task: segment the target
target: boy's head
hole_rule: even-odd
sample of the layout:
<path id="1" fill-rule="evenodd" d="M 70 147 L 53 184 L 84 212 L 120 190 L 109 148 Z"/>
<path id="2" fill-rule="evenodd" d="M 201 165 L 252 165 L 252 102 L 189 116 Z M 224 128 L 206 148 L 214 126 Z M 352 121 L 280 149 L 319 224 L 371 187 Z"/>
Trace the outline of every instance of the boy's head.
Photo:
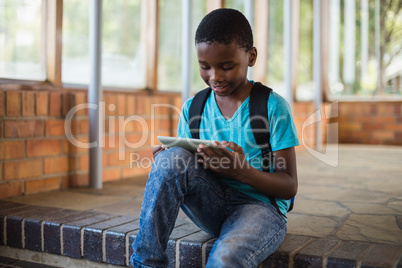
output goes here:
<path id="1" fill-rule="evenodd" d="M 242 48 L 246 49 L 246 51 L 250 51 L 253 47 L 253 36 L 251 27 L 246 17 L 239 11 L 232 9 L 223 8 L 221 9 L 216 9 L 205 16 L 198 26 L 195 36 L 195 44 L 216 42 L 227 45 L 234 41 Z"/>

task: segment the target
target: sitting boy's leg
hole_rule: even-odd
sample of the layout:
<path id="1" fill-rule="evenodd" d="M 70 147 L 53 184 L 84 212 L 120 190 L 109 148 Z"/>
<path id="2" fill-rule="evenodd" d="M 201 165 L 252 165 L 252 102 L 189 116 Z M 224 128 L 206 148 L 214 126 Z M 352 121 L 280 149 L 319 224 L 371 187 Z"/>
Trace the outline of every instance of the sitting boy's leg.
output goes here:
<path id="1" fill-rule="evenodd" d="M 195 222 L 211 233 L 219 232 L 220 227 L 224 220 L 224 213 L 213 212 L 215 208 L 220 209 L 224 205 L 218 200 L 220 196 L 224 196 L 223 189 L 212 176 L 209 172 L 203 169 L 196 160 L 195 156 L 191 153 L 181 148 L 173 147 L 158 154 L 156 158 L 145 189 L 140 218 L 140 230 L 132 246 L 134 251 L 131 257 L 131 264 L 137 267 L 164 267 L 169 263 L 165 252 L 169 236 L 173 230 L 180 206 L 185 202 L 190 206 L 183 206 L 183 210 L 189 215 L 193 220 L 197 220 L 193 217 L 204 217 L 201 214 L 214 217 L 207 217 L 206 221 Z M 203 208 L 198 212 L 198 208 Z"/>
<path id="2" fill-rule="evenodd" d="M 287 227 L 286 223 L 283 218 L 279 215 L 274 207 L 268 204 L 263 204 L 258 202 L 235 206 L 231 211 L 222 227 L 221 233 L 211 250 L 208 260 L 207 267 L 256 267 L 268 257 L 277 250 L 286 235 Z"/>

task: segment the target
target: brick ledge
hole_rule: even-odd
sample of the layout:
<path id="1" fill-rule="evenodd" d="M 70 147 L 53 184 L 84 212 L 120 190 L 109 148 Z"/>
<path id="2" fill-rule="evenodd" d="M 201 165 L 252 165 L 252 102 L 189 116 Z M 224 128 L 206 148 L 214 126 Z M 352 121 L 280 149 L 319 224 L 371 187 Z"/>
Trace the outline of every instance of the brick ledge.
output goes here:
<path id="1" fill-rule="evenodd" d="M 132 253 L 131 244 L 137 234 L 138 226 L 138 218 L 127 216 L 119 216 L 88 211 L 83 211 L 23 205 L 10 202 L 0 201 L 0 246 L 53 254 L 100 263 L 122 266 L 128 266 L 129 257 Z M 288 234 L 281 246 L 275 253 L 262 263 L 261 267 L 308 267 L 313 266 L 332 267 L 402 267 L 402 246 L 354 241 L 342 241 L 334 237 L 318 238 Z M 169 241 L 167 251 L 170 260 L 169 267 L 203 267 L 215 239 L 199 229 L 193 224 L 184 220 L 178 220 Z"/>

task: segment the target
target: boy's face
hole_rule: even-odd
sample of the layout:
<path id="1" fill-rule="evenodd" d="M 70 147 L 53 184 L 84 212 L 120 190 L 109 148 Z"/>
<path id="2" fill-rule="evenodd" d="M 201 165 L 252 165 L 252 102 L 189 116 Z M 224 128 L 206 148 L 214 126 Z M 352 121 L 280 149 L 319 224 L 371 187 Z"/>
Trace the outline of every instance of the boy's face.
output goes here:
<path id="1" fill-rule="evenodd" d="M 254 48 L 247 52 L 245 48 L 241 48 L 235 41 L 229 44 L 224 44 L 216 42 L 206 43 L 198 43 L 196 46 L 197 54 L 199 65 L 200 74 L 205 83 L 212 88 L 216 95 L 221 96 L 227 96 L 245 88 L 248 83 L 247 75 L 248 67 L 254 65 L 256 59 L 257 53 L 256 49 Z"/>

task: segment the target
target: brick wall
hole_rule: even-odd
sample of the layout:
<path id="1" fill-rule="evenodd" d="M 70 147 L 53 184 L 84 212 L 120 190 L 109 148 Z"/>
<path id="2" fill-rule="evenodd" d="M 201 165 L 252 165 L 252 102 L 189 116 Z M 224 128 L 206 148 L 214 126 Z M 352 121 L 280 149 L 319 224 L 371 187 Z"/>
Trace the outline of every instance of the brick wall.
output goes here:
<path id="1" fill-rule="evenodd" d="M 320 114 L 322 121 L 322 139 L 324 143 L 329 142 L 338 135 L 338 142 L 342 144 L 366 144 L 389 145 L 402 145 L 402 101 L 396 101 L 394 102 L 345 102 L 323 103 Z M 303 130 L 303 125 L 308 117 L 315 113 L 313 103 L 307 102 L 295 103 L 293 111 L 296 127 L 297 128 L 300 142 L 302 143 L 302 132 L 304 141 L 307 146 L 313 147 L 315 143 L 315 134 L 316 124 L 308 125 Z M 338 124 L 331 128 L 334 123 Z"/>
<path id="2" fill-rule="evenodd" d="M 71 108 L 87 102 L 87 95 L 85 91 L 75 90 L 36 90 L 0 89 L 0 199 L 26 194 L 30 194 L 77 186 L 85 186 L 89 184 L 89 149 L 76 146 L 75 141 L 66 137 L 65 126 L 66 117 Z M 105 92 L 103 99 L 105 108 L 103 158 L 103 181 L 108 181 L 143 175 L 147 173 L 150 167 L 152 156 L 152 146 L 157 135 L 171 135 L 176 134 L 171 129 L 176 129 L 179 116 L 177 111 L 172 108 L 152 106 L 152 104 L 167 104 L 180 108 L 181 104 L 179 95 L 164 95 L 160 94 L 152 96 L 144 93 Z M 71 123 L 71 133 L 73 138 L 80 142 L 89 143 L 89 130 L 88 109 L 78 109 L 72 118 Z"/>
<path id="3" fill-rule="evenodd" d="M 87 103 L 87 91 L 73 90 L 24 90 L 13 88 L 0 88 L 0 199 L 26 194 L 30 194 L 70 187 L 89 185 L 89 149 L 77 146 L 66 137 L 65 126 L 66 117 L 74 106 Z M 152 145 L 157 143 L 155 139 L 156 135 L 176 135 L 176 131 L 181 103 L 180 96 L 176 94 L 161 94 L 149 95 L 144 93 L 114 92 L 105 92 L 103 97 L 104 109 L 103 180 L 108 181 L 144 175 L 148 173 L 152 159 Z M 322 120 L 322 134 L 324 142 L 338 131 L 340 143 L 402 145 L 402 102 L 341 102 L 336 104 L 324 103 L 320 113 Z M 309 102 L 296 102 L 293 108 L 294 119 L 302 146 L 314 147 L 316 123 L 308 125 L 306 121 L 314 112 L 313 104 Z M 78 109 L 71 119 L 71 133 L 78 142 L 89 143 L 89 130 L 88 109 Z M 329 123 L 338 123 L 337 128 L 329 128 Z"/>

